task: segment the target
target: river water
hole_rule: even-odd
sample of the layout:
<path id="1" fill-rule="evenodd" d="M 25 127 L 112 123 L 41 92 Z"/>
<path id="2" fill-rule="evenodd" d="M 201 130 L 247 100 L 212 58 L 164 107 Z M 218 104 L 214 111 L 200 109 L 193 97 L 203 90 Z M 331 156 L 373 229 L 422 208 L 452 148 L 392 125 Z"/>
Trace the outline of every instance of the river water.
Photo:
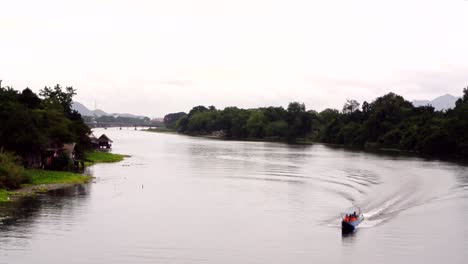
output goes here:
<path id="1" fill-rule="evenodd" d="M 96 135 L 106 133 L 114 142 L 113 152 L 132 155 L 121 163 L 99 164 L 89 168 L 96 178 L 93 183 L 24 200 L 13 205 L 1 205 L 0 210 L 3 216 L 0 226 L 0 263 L 273 263 L 464 263 L 468 257 L 468 225 L 464 223 L 468 218 L 468 168 L 452 163 L 418 158 L 375 154 L 328 147 L 320 144 L 303 146 L 276 143 L 225 141 L 190 137 L 172 134 L 153 133 L 123 129 L 95 130 Z M 356 232 L 346 237 L 341 234 L 339 218 L 340 211 L 352 205 L 360 206 L 367 218 Z"/>

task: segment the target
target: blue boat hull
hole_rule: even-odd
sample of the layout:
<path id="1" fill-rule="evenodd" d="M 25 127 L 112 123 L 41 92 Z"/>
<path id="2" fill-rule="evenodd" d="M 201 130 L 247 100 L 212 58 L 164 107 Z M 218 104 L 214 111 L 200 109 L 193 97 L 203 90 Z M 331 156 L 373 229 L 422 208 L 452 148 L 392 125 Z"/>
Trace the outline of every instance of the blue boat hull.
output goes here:
<path id="1" fill-rule="evenodd" d="M 362 217 L 357 220 L 352 222 L 348 222 L 342 221 L 342 232 L 346 232 L 345 233 L 349 232 L 353 232 L 358 225 L 362 222 L 363 218 Z"/>

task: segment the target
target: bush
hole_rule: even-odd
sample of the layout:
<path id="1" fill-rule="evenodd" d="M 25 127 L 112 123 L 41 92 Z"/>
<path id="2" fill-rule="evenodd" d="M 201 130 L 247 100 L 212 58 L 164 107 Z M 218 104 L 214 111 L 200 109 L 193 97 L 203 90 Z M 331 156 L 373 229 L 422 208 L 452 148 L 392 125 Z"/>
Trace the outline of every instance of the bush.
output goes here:
<path id="1" fill-rule="evenodd" d="M 425 154 L 433 155 L 438 154 L 439 156 L 448 155 L 454 152 L 457 146 L 455 142 L 450 138 L 446 132 L 439 129 L 433 129 L 429 136 L 425 137 L 420 144 L 421 152 Z"/>
<path id="2" fill-rule="evenodd" d="M 402 136 L 400 129 L 396 128 L 386 133 L 378 139 L 379 143 L 383 146 L 389 148 L 397 148 L 399 147 Z"/>
<path id="3" fill-rule="evenodd" d="M 19 188 L 21 184 L 25 182 L 24 172 L 24 168 L 20 164 L 19 158 L 11 153 L 0 150 L 0 189 L 12 189 Z"/>

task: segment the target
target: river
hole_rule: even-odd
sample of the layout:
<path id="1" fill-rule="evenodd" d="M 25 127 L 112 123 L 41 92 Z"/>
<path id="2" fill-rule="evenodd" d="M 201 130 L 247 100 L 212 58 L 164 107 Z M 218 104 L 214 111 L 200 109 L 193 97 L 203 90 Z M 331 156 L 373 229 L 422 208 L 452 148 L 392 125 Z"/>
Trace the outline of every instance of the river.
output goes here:
<path id="1" fill-rule="evenodd" d="M 459 164 L 413 157 L 375 154 L 329 147 L 322 145 L 289 145 L 281 143 L 226 141 L 112 128 L 107 130 L 97 129 L 95 135 L 107 134 L 114 142 L 113 152 L 132 155 L 121 163 L 95 165 L 89 169 L 95 177 L 94 182 L 87 185 L 53 192 L 12 205 L 1 205 L 0 210 L 9 214 L 0 225 L 0 263 L 16 264 L 29 263 L 257 263 L 464 263 L 468 257 L 468 225 L 464 223 L 468 218 L 468 168 Z M 357 231 L 348 236 L 341 236 L 339 217 L 340 211 L 354 204 L 360 206 L 366 218 Z"/>

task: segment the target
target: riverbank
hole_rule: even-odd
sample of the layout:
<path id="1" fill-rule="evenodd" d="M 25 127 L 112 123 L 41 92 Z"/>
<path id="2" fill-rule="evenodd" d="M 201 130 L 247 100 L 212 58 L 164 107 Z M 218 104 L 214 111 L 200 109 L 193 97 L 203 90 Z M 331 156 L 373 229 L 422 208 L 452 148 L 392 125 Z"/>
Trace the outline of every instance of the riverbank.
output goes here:
<path id="1" fill-rule="evenodd" d="M 363 147 L 357 146 L 351 146 L 343 144 L 331 143 L 327 143 L 305 138 L 299 138 L 294 141 L 289 141 L 284 138 L 273 137 L 269 138 L 231 138 L 217 134 L 191 134 L 172 131 L 160 133 L 172 133 L 187 136 L 200 138 L 230 141 L 259 142 L 268 142 L 289 144 L 298 145 L 309 145 L 318 144 L 333 148 L 339 148 L 352 151 L 361 151 L 369 153 L 391 155 L 389 156 L 394 156 L 417 157 L 429 160 L 439 160 L 449 162 L 454 162 L 458 164 L 464 164 L 465 166 L 468 164 L 468 160 L 463 157 L 447 157 L 434 155 L 430 155 L 410 150 L 405 150 L 393 148 L 387 148 L 375 146 L 374 144 L 370 144 Z M 156 132 L 161 132 L 159 131 L 153 131 L 143 130 L 141 131 Z"/>
<path id="2" fill-rule="evenodd" d="M 6 202 L 13 201 L 23 196 L 28 196 L 53 190 L 64 188 L 78 184 L 85 184 L 92 180 L 92 176 L 88 175 L 70 172 L 60 171 L 54 171 L 34 169 L 28 169 L 24 171 L 24 176 L 28 179 L 28 183 L 21 185 L 21 188 L 13 190 L 0 189 L 0 202 Z"/>
<path id="3" fill-rule="evenodd" d="M 98 151 L 94 151 L 90 152 L 85 153 L 85 166 L 90 166 L 97 163 L 110 163 L 119 162 L 123 160 L 125 158 L 130 157 L 129 155 L 117 154 L 112 153 L 108 152 Z"/>
<path id="4" fill-rule="evenodd" d="M 22 184 L 19 189 L 11 190 L 0 189 L 0 202 L 6 202 L 13 201 L 24 196 L 28 196 L 69 187 L 75 185 L 89 183 L 93 177 L 85 174 L 63 171 L 55 171 L 35 169 L 25 169 L 23 174 L 27 180 L 28 184 Z M 96 151 L 86 153 L 85 158 L 85 164 L 87 167 L 97 163 L 107 163 L 120 162 L 125 158 L 131 156 L 98 151 Z"/>

